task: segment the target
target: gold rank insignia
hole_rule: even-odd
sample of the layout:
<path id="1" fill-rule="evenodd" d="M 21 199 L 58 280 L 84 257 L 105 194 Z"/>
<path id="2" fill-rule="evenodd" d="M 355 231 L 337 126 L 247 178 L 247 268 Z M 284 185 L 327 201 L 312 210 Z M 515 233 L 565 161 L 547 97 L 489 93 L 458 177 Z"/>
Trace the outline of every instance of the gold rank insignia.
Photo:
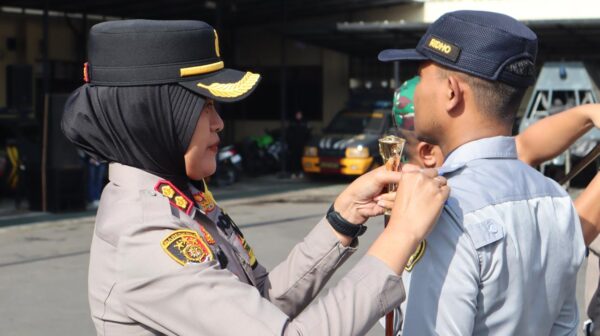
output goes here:
<path id="1" fill-rule="evenodd" d="M 188 205 L 188 202 L 181 196 L 177 196 L 174 198 L 175 202 L 175 203 L 179 208 L 186 209 Z"/>
<path id="2" fill-rule="evenodd" d="M 170 182 L 165 180 L 161 180 L 155 185 L 155 190 L 165 197 L 168 198 L 170 203 L 184 212 L 189 215 L 193 208 L 193 202 L 179 190 Z"/>
<path id="3" fill-rule="evenodd" d="M 175 192 L 171 186 L 167 185 L 163 185 L 161 188 L 161 190 L 162 194 L 168 198 L 173 198 Z"/>
<path id="4" fill-rule="evenodd" d="M 414 253 L 411 255 L 405 267 L 405 270 L 409 272 L 413 269 L 416 263 L 421 259 L 425 252 L 427 244 L 426 240 L 423 240 L 418 246 Z"/>
<path id="5" fill-rule="evenodd" d="M 164 251 L 174 260 L 179 264 L 184 265 L 187 263 L 200 263 L 210 261 L 214 259 L 214 256 L 211 250 L 207 244 L 197 232 L 192 230 L 177 230 L 170 233 L 167 237 L 162 240 L 161 245 Z"/>

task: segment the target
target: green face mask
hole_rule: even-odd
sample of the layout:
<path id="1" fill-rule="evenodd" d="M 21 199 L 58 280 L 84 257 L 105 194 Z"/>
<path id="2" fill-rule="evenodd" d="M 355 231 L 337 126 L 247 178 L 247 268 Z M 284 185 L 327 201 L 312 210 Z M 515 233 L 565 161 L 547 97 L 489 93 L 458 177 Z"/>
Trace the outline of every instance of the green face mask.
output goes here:
<path id="1" fill-rule="evenodd" d="M 405 129 L 414 129 L 414 94 L 416 86 L 420 80 L 420 76 L 416 76 L 406 81 L 395 91 L 393 99 L 393 114 L 397 127 Z"/>

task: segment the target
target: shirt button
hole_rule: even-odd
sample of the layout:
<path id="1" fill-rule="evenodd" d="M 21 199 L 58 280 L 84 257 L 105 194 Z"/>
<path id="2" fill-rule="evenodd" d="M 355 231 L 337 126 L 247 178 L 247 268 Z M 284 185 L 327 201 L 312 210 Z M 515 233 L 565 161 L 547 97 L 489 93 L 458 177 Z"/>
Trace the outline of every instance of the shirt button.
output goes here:
<path id="1" fill-rule="evenodd" d="M 493 233 L 497 233 L 498 231 L 498 229 L 496 225 L 492 224 L 489 227 L 489 232 Z"/>

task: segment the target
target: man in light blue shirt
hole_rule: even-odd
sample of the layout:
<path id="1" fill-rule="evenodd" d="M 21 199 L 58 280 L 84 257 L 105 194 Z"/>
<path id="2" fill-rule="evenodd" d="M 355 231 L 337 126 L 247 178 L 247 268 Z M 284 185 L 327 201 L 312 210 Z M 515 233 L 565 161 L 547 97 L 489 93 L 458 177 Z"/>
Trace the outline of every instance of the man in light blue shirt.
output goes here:
<path id="1" fill-rule="evenodd" d="M 408 298 L 403 309 L 405 314 L 402 335 L 576 335 L 578 316 L 575 294 L 576 275 L 584 257 L 584 244 L 577 214 L 567 193 L 557 184 L 518 160 L 514 139 L 509 137 L 516 112 L 527 87 L 535 81 L 534 64 L 537 51 L 537 37 L 526 26 L 507 16 L 495 13 L 475 11 L 459 11 L 443 15 L 431 25 L 414 50 L 385 50 L 379 55 L 380 60 L 420 60 L 419 74 L 422 79 L 415 89 L 415 131 L 419 139 L 440 146 L 446 160 L 439 172 L 446 177 L 451 188 L 451 195 L 437 225 L 415 253 L 404 275 Z"/>

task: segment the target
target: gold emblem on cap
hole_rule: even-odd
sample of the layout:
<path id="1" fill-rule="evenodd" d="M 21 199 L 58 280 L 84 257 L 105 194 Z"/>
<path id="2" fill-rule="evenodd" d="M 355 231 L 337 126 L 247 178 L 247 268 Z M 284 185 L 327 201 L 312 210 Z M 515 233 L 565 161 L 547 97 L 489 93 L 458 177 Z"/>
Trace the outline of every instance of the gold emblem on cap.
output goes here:
<path id="1" fill-rule="evenodd" d="M 220 57 L 220 52 L 219 43 L 218 34 L 216 30 L 214 30 L 215 40 L 215 52 L 217 57 Z"/>
<path id="2" fill-rule="evenodd" d="M 224 63 L 221 61 L 209 64 L 200 66 L 188 67 L 184 68 L 180 68 L 180 77 L 184 77 L 188 76 L 199 75 L 216 71 L 224 68 Z"/>
<path id="3" fill-rule="evenodd" d="M 247 72 L 238 82 L 232 83 L 214 83 L 207 85 L 201 83 L 197 83 L 198 87 L 208 90 L 211 94 L 218 97 L 229 98 L 233 98 L 238 97 L 246 93 L 253 88 L 260 78 L 260 74 L 255 74 L 251 72 Z"/>
<path id="4" fill-rule="evenodd" d="M 175 193 L 175 191 L 168 185 L 163 185 L 161 188 L 161 190 L 162 194 L 168 198 L 172 198 Z"/>

